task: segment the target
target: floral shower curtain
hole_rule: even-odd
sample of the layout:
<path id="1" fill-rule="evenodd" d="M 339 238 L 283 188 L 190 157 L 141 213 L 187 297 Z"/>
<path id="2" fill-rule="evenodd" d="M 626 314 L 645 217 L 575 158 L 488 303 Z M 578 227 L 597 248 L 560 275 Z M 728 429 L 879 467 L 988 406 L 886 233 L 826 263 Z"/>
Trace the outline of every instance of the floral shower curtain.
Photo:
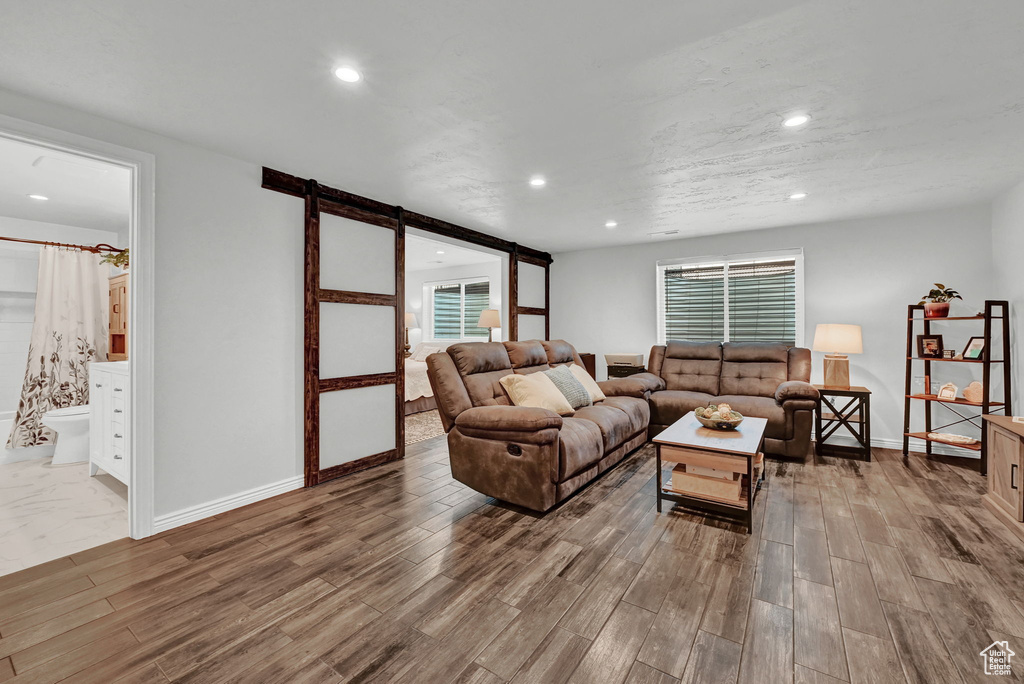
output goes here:
<path id="1" fill-rule="evenodd" d="M 54 434 L 41 423 L 42 416 L 52 409 L 89 404 L 88 362 L 106 360 L 108 327 L 108 267 L 102 265 L 98 254 L 44 245 L 40 252 L 33 326 L 26 372 L 19 405 L 7 446 L 13 448 L 52 443 Z"/>

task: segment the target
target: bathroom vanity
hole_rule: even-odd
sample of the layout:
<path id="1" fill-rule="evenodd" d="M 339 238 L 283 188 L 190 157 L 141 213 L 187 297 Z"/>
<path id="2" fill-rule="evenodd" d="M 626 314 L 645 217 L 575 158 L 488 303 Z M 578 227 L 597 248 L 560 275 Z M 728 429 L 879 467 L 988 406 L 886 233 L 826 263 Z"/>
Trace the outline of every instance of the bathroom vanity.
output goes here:
<path id="1" fill-rule="evenodd" d="M 127 485 L 129 476 L 130 442 L 129 438 L 130 420 L 130 387 L 127 361 L 112 362 L 98 362 L 90 364 L 90 475 L 95 475 L 100 468 Z"/>

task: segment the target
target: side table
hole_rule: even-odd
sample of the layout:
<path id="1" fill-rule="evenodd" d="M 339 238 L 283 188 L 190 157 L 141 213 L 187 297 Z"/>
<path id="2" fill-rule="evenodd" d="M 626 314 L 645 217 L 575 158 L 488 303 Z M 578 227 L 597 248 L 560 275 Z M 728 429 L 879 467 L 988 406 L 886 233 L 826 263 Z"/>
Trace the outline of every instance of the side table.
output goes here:
<path id="1" fill-rule="evenodd" d="M 856 386 L 845 388 L 821 385 L 813 385 L 820 393 L 821 403 L 816 413 L 815 428 L 815 451 L 816 455 L 852 456 L 871 461 L 870 433 L 870 390 L 864 387 Z M 827 440 L 842 429 L 841 435 L 851 434 L 859 445 L 828 444 Z"/>

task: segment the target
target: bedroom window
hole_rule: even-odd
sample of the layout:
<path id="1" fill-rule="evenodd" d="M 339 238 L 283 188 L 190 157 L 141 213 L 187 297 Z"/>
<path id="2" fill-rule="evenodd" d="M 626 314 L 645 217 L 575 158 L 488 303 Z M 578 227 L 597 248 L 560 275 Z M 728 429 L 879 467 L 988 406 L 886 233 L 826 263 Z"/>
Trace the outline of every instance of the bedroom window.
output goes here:
<path id="1" fill-rule="evenodd" d="M 489 290 L 489 281 L 485 279 L 475 279 L 428 284 L 430 308 L 429 316 L 432 326 L 432 338 L 437 339 L 445 339 L 488 338 L 488 330 L 476 325 L 483 310 L 489 308 L 490 295 Z"/>
<path id="2" fill-rule="evenodd" d="M 683 260 L 658 261 L 657 269 L 659 342 L 663 344 L 668 340 L 754 342 L 781 342 L 791 346 L 803 344 L 803 250 L 785 251 Z"/>

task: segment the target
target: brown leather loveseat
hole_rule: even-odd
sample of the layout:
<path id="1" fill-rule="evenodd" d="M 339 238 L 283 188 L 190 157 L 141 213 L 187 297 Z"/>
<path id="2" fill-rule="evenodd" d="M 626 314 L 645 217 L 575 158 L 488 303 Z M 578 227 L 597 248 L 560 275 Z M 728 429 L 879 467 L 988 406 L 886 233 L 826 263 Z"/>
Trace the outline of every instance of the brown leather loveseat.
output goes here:
<path id="1" fill-rule="evenodd" d="M 599 383 L 607 398 L 595 405 L 578 409 L 571 417 L 563 417 L 547 409 L 513 406 L 499 381 L 504 375 L 533 373 L 564 364 L 584 365 L 573 347 L 565 341 L 532 341 L 517 342 L 461 343 L 427 357 L 428 375 L 447 434 L 453 478 L 482 493 L 537 511 L 547 511 L 646 442 L 650 415 L 647 397 L 651 390 L 663 387 L 663 383 L 652 375 L 636 380 L 629 378 Z"/>
<path id="2" fill-rule="evenodd" d="M 768 419 L 763 449 L 768 453 L 790 457 L 804 457 L 808 450 L 814 411 L 819 401 L 819 392 L 810 383 L 811 355 L 808 349 L 773 343 L 736 343 L 669 341 L 666 346 L 654 346 L 650 352 L 648 371 L 664 380 L 666 389 L 650 394 L 651 421 L 650 432 L 651 438 L 696 407 L 725 402 L 745 416 L 754 416 Z"/>

